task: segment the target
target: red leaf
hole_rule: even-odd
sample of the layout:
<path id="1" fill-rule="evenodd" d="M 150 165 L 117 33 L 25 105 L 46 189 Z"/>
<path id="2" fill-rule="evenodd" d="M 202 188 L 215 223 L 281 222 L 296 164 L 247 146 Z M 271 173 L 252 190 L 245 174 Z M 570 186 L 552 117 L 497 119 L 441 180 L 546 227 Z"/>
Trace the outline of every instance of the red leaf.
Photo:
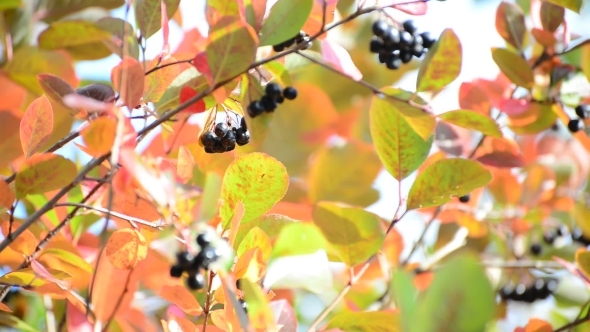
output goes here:
<path id="1" fill-rule="evenodd" d="M 501 102 L 498 108 L 503 112 L 510 116 L 517 116 L 527 111 L 530 107 L 530 103 L 528 100 L 520 99 L 506 99 Z"/>
<path id="2" fill-rule="evenodd" d="M 184 109 L 182 112 L 194 114 L 201 113 L 205 111 L 206 107 L 204 99 L 202 99 L 197 102 Z M 197 92 L 191 88 L 186 86 L 181 89 L 179 100 L 181 104 L 192 98 L 197 95 Z"/>
<path id="3" fill-rule="evenodd" d="M 489 115 L 491 108 L 491 104 L 489 99 L 485 91 L 480 87 L 472 83 L 468 82 L 464 82 L 460 87 L 459 94 L 459 104 L 462 109 L 469 109 L 485 115 Z"/>
<path id="4" fill-rule="evenodd" d="M 81 312 L 78 308 L 69 301 L 67 301 L 66 306 L 67 331 L 80 332 L 93 332 L 93 326 L 88 320 L 85 313 Z"/>
<path id="5" fill-rule="evenodd" d="M 167 12 L 166 4 L 164 0 L 161 0 L 161 25 L 163 36 L 163 47 L 160 56 L 162 56 L 166 53 L 170 53 L 170 46 L 168 41 L 169 35 L 169 20 Z"/>
<path id="6" fill-rule="evenodd" d="M 47 143 L 51 137 L 53 129 L 53 114 L 52 107 L 48 99 L 43 94 L 42 96 L 34 100 L 27 109 L 20 123 L 20 135 L 21 145 L 26 158 L 28 158 L 36 152 L 41 147 Z"/>
<path id="7" fill-rule="evenodd" d="M 111 80 L 115 88 L 120 94 L 120 98 L 127 107 L 133 108 L 140 104 L 144 88 L 144 72 L 142 67 L 136 59 L 126 56 L 118 65 L 114 67 L 111 73 Z"/>
<path id="8" fill-rule="evenodd" d="M 423 15 L 427 13 L 427 2 L 422 2 L 406 3 L 409 1 L 403 0 L 387 0 L 385 1 L 379 1 L 380 5 L 384 7 L 391 7 L 411 15 Z M 404 3 L 399 5 L 395 5 L 398 3 Z"/>
<path id="9" fill-rule="evenodd" d="M 516 167 L 521 167 L 525 166 L 523 156 L 513 154 L 507 151 L 496 151 L 488 154 L 483 155 L 477 158 L 476 160 L 482 163 L 490 166 L 499 167 L 509 168 Z"/>
<path id="10" fill-rule="evenodd" d="M 322 48 L 322 53 L 324 60 L 331 64 L 335 67 L 340 71 L 353 79 L 353 80 L 358 81 L 362 79 L 362 74 L 358 68 L 355 65 L 347 51 L 343 47 L 338 44 L 325 39 L 321 42 Z"/>
<path id="11" fill-rule="evenodd" d="M 202 51 L 196 55 L 192 63 L 199 72 L 206 76 L 209 82 L 212 78 L 212 74 L 207 60 L 207 56 L 205 51 Z"/>

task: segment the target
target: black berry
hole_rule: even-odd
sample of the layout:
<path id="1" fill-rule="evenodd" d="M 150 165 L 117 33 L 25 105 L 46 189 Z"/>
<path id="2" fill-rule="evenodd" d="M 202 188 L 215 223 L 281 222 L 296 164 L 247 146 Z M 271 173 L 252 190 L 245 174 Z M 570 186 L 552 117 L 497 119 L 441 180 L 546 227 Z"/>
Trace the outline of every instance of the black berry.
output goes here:
<path id="1" fill-rule="evenodd" d="M 263 113 L 264 111 L 263 107 L 259 101 L 254 101 L 250 103 L 250 104 L 247 108 L 248 113 L 251 117 L 255 117 Z"/>
<path id="2" fill-rule="evenodd" d="M 183 268 L 181 266 L 177 265 L 173 265 L 170 269 L 170 276 L 176 278 L 182 277 L 181 276 L 183 272 Z"/>
<path id="3" fill-rule="evenodd" d="M 236 143 L 236 137 L 234 131 L 231 130 L 226 133 L 226 134 L 221 140 L 222 145 L 226 148 L 228 148 Z"/>
<path id="4" fill-rule="evenodd" d="M 387 60 L 385 63 L 387 68 L 390 69 L 394 70 L 399 68 L 402 64 L 402 60 L 396 55 L 391 55 Z"/>
<path id="5" fill-rule="evenodd" d="M 243 128 L 239 128 L 236 132 L 236 141 L 237 145 L 242 146 L 248 144 L 250 140 L 250 136 L 248 131 Z"/>
<path id="6" fill-rule="evenodd" d="M 400 58 L 403 63 L 409 63 L 411 60 L 413 55 L 411 51 L 409 50 L 403 50 L 401 51 L 400 52 Z"/>
<path id="7" fill-rule="evenodd" d="M 379 21 L 374 22 L 372 26 L 372 31 L 374 35 L 381 37 L 385 33 L 389 26 L 386 22 L 382 20 L 377 20 Z"/>
<path id="8" fill-rule="evenodd" d="M 247 129 L 247 125 L 246 122 L 245 117 L 242 117 L 240 121 L 240 128 Z"/>
<path id="9" fill-rule="evenodd" d="M 196 273 L 188 276 L 186 283 L 189 289 L 194 290 L 202 289 L 203 288 L 205 284 L 205 280 L 204 276 L 200 273 Z"/>
<path id="10" fill-rule="evenodd" d="M 465 203 L 469 202 L 470 198 L 470 194 L 469 194 L 459 197 L 459 201 L 463 203 Z"/>
<path id="11" fill-rule="evenodd" d="M 183 252 L 178 252 L 176 255 L 177 260 L 177 264 L 180 268 L 185 269 L 187 269 L 190 265 L 194 257 L 193 255 L 186 251 L 181 251 Z"/>
<path id="12" fill-rule="evenodd" d="M 276 109 L 278 105 L 276 101 L 272 98 L 269 96 L 263 96 L 260 101 L 261 104 L 263 109 L 267 112 L 271 112 L 275 110 Z"/>
<path id="13" fill-rule="evenodd" d="M 422 36 L 418 34 L 414 34 L 413 39 L 413 46 L 419 45 L 423 45 L 423 40 Z"/>
<path id="14" fill-rule="evenodd" d="M 382 63 L 386 63 L 388 58 L 392 55 L 391 54 L 381 53 L 378 56 L 379 62 Z"/>
<path id="15" fill-rule="evenodd" d="M 571 119 L 568 123 L 568 129 L 573 133 L 574 133 L 578 132 L 581 128 L 582 127 L 581 124 L 582 124 L 580 120 L 578 119 Z"/>
<path id="16" fill-rule="evenodd" d="M 541 254 L 542 248 L 540 244 L 539 243 L 535 243 L 531 245 L 530 250 L 532 254 L 536 256 L 537 255 Z"/>
<path id="17" fill-rule="evenodd" d="M 273 50 L 276 52 L 280 52 L 284 50 L 285 48 L 283 44 L 278 44 L 280 45 L 275 45 L 273 46 Z"/>
<path id="18" fill-rule="evenodd" d="M 287 99 L 292 100 L 296 98 L 298 93 L 296 89 L 293 87 L 286 87 L 283 91 L 283 97 Z"/>
<path id="19" fill-rule="evenodd" d="M 221 141 L 221 138 L 217 137 L 216 140 L 215 145 L 211 148 L 214 154 L 215 153 L 222 153 L 226 151 L 226 149 L 223 145 Z"/>
<path id="20" fill-rule="evenodd" d="M 408 20 L 404 22 L 403 21 L 403 26 L 404 30 L 412 34 L 417 30 L 415 26 L 413 21 L 412 20 Z"/>
<path id="21" fill-rule="evenodd" d="M 400 33 L 400 44 L 406 46 L 410 46 L 414 43 L 413 42 L 414 39 L 412 34 L 406 31 L 404 31 Z"/>
<path id="22" fill-rule="evenodd" d="M 221 123 L 217 123 L 214 129 L 214 132 L 217 137 L 221 138 L 225 136 L 229 130 L 229 128 L 227 124 L 223 122 L 219 122 Z"/>
<path id="23" fill-rule="evenodd" d="M 398 45 L 400 42 L 400 31 L 393 27 L 390 27 L 385 33 L 382 38 L 385 45 Z"/>
<path id="24" fill-rule="evenodd" d="M 212 147 L 215 143 L 215 138 L 216 140 L 215 134 L 210 131 L 206 131 L 208 132 L 204 132 L 201 136 L 200 139 L 204 147 Z"/>
<path id="25" fill-rule="evenodd" d="M 219 256 L 215 248 L 211 247 L 212 246 L 208 246 L 206 247 L 200 251 L 196 258 L 200 263 L 200 264 L 203 268 L 207 270 L 209 269 L 209 265 L 216 260 Z"/>
<path id="26" fill-rule="evenodd" d="M 418 58 L 420 58 L 424 53 L 424 48 L 423 46 L 418 44 L 419 45 L 414 45 L 412 49 L 412 55 Z"/>
<path id="27" fill-rule="evenodd" d="M 210 245 L 212 239 L 208 233 L 200 233 L 196 238 L 196 242 L 199 246 L 202 249 Z"/>
<path id="28" fill-rule="evenodd" d="M 247 304 L 243 299 L 239 299 L 239 301 L 241 305 L 243 310 L 247 313 Z"/>
<path id="29" fill-rule="evenodd" d="M 583 119 L 587 118 L 590 112 L 590 105 L 580 104 L 575 109 L 575 111 L 576 115 L 582 119 Z"/>
<path id="30" fill-rule="evenodd" d="M 556 232 L 548 231 L 544 233 L 543 238 L 544 242 L 550 245 L 553 244 L 557 236 Z"/>
<path id="31" fill-rule="evenodd" d="M 375 53 L 380 53 L 384 51 L 384 44 L 382 41 L 375 37 L 372 38 L 370 42 L 370 52 Z"/>
<path id="32" fill-rule="evenodd" d="M 429 32 L 424 32 L 419 35 L 421 36 L 423 41 L 422 43 L 423 47 L 427 48 L 431 48 L 432 46 L 436 41 L 436 40 L 432 38 Z"/>
<path id="33" fill-rule="evenodd" d="M 215 153 L 214 152 L 212 147 L 211 147 L 205 147 L 205 152 L 209 154 Z"/>
<path id="34" fill-rule="evenodd" d="M 278 84 L 274 83 L 270 83 L 266 85 L 265 89 L 266 95 L 276 100 L 277 98 L 281 96 L 282 90 L 280 86 Z"/>

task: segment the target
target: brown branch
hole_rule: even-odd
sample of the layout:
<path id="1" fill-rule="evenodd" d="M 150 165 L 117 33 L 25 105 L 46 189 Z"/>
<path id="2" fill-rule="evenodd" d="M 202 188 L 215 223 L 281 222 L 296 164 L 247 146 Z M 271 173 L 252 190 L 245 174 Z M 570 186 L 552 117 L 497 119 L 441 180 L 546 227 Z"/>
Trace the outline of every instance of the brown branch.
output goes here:
<path id="1" fill-rule="evenodd" d="M 203 312 L 204 312 L 205 316 L 203 324 L 202 331 L 200 332 L 206 332 L 208 317 L 210 310 L 209 305 L 210 307 L 211 291 L 212 283 L 214 275 L 210 270 L 209 274 L 208 287 L 206 295 L 206 301 Z"/>
<path id="2" fill-rule="evenodd" d="M 587 314 L 582 317 L 575 320 L 565 325 L 554 330 L 553 332 L 561 332 L 569 330 L 573 328 L 586 322 L 590 321 L 590 310 Z"/>
<path id="3" fill-rule="evenodd" d="M 155 66 L 156 67 L 149 69 L 147 72 L 146 70 L 145 76 L 147 76 L 156 71 L 163 68 L 174 65 L 184 63 L 190 63 L 194 60 L 192 59 L 187 59 L 183 60 L 179 60 L 177 61 L 164 64 Z"/>
<path id="4" fill-rule="evenodd" d="M 148 221 L 130 216 L 110 210 L 106 208 L 96 207 L 80 203 L 59 203 L 55 205 L 56 207 L 61 206 L 68 206 L 81 208 L 88 209 L 107 214 L 111 213 L 111 215 L 127 221 L 131 224 L 132 227 L 137 228 L 137 226 L 135 223 L 143 225 L 148 227 L 161 229 L 161 226 Z"/>

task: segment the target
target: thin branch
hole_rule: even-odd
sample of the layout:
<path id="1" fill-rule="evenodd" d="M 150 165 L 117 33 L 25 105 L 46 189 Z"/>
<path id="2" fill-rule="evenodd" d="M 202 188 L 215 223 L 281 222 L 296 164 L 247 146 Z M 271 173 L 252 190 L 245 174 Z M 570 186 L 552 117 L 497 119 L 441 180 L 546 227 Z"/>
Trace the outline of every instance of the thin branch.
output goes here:
<path id="1" fill-rule="evenodd" d="M 552 261 L 526 261 L 504 261 L 500 262 L 496 261 L 482 261 L 481 264 L 486 267 L 491 268 L 496 268 L 509 269 L 513 268 L 534 269 L 540 269 L 538 270 L 547 269 L 565 269 L 562 265 L 556 262 Z"/>
<path id="2" fill-rule="evenodd" d="M 63 206 L 69 206 L 82 208 L 92 210 L 106 214 L 110 213 L 111 215 L 127 221 L 133 226 L 131 227 L 138 228 L 134 223 L 140 224 L 148 227 L 162 229 L 161 226 L 148 221 L 130 216 L 120 213 L 114 211 L 110 211 L 106 208 L 97 207 L 79 203 L 69 203 L 59 203 L 55 205 L 56 207 Z"/>
<path id="3" fill-rule="evenodd" d="M 145 76 L 147 76 L 156 71 L 163 68 L 173 65 L 184 63 L 190 63 L 195 59 L 187 59 L 183 60 L 179 60 L 177 61 L 164 64 L 155 66 L 155 67 L 148 70 L 145 74 Z"/>
<path id="4" fill-rule="evenodd" d="M 426 234 L 430 227 L 434 222 L 434 221 L 439 214 L 442 210 L 442 206 L 438 206 L 437 208 L 430 219 L 427 223 L 424 229 L 420 235 L 417 241 L 415 242 L 408 255 L 400 264 L 402 266 L 406 265 L 422 242 Z"/>
<path id="5" fill-rule="evenodd" d="M 205 316 L 203 324 L 202 331 L 200 332 L 206 332 L 206 330 L 208 318 L 210 307 L 211 291 L 212 283 L 214 275 L 213 272 L 209 271 L 209 275 L 208 286 L 206 296 L 206 301 L 203 312 L 204 312 Z"/>
<path id="6" fill-rule="evenodd" d="M 586 322 L 590 321 L 590 312 L 589 310 L 588 314 L 584 315 L 584 317 L 579 318 L 561 327 L 554 330 L 553 332 L 563 332 L 573 328 Z"/>

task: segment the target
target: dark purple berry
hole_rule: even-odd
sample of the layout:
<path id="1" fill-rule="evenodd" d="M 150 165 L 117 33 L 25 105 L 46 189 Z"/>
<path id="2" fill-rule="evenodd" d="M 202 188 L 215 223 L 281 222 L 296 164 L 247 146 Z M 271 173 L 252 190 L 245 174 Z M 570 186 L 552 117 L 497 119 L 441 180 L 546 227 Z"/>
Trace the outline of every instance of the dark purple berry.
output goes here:
<path id="1" fill-rule="evenodd" d="M 381 53 L 378 55 L 378 59 L 380 63 L 386 63 L 388 58 L 392 55 L 391 54 L 385 53 Z"/>
<path id="2" fill-rule="evenodd" d="M 266 95 L 262 97 L 260 101 L 261 104 L 263 109 L 267 112 L 272 112 L 276 109 L 278 105 L 276 101 L 272 98 L 269 96 Z"/>
<path id="3" fill-rule="evenodd" d="M 411 34 L 413 34 L 417 29 L 415 26 L 413 21 L 412 20 L 408 20 L 404 22 L 403 23 L 403 27 L 405 31 Z"/>
<path id="4" fill-rule="evenodd" d="M 436 40 L 432 38 L 429 32 L 424 32 L 419 35 L 421 36 L 423 41 L 422 44 L 425 48 L 431 48 L 432 46 L 436 41 Z"/>
<path id="5" fill-rule="evenodd" d="M 419 45 L 414 45 L 412 49 L 412 55 L 418 58 L 420 58 L 424 53 L 424 48 L 423 46 L 418 44 Z"/>
<path id="6" fill-rule="evenodd" d="M 408 46 L 408 47 L 412 45 L 414 39 L 412 34 L 406 31 L 404 31 L 400 33 L 400 44 L 404 46 Z"/>
<path id="7" fill-rule="evenodd" d="M 389 26 L 386 22 L 382 20 L 377 20 L 379 21 L 375 21 L 372 26 L 372 31 L 375 36 L 381 37 L 387 30 Z"/>
<path id="8" fill-rule="evenodd" d="M 242 128 L 247 129 L 247 124 L 245 118 L 246 117 L 242 117 L 240 121 L 240 128 Z"/>
<path id="9" fill-rule="evenodd" d="M 199 253 L 195 259 L 199 261 L 201 266 L 206 270 L 210 269 L 209 268 L 209 265 L 216 260 L 219 256 L 215 248 L 211 247 L 212 246 L 207 246 L 199 252 Z"/>
<path id="10" fill-rule="evenodd" d="M 532 254 L 536 256 L 541 254 L 542 250 L 542 248 L 540 244 L 539 243 L 535 243 L 531 245 L 530 250 Z"/>
<path id="11" fill-rule="evenodd" d="M 543 238 L 544 242 L 547 244 L 552 245 L 554 242 L 557 236 L 558 235 L 554 232 L 552 231 L 548 231 L 544 233 Z"/>
<path id="12" fill-rule="evenodd" d="M 470 198 L 470 194 L 469 194 L 459 197 L 459 201 L 463 203 L 465 203 L 469 202 Z"/>
<path id="13" fill-rule="evenodd" d="M 273 45 L 273 50 L 276 52 L 282 52 L 285 48 L 285 46 L 283 44 Z"/>
<path id="14" fill-rule="evenodd" d="M 298 93 L 296 89 L 293 87 L 286 87 L 283 91 L 283 97 L 287 99 L 292 100 L 296 98 Z"/>
<path id="15" fill-rule="evenodd" d="M 221 140 L 222 145 L 226 148 L 230 147 L 231 145 L 235 145 L 236 141 L 236 137 L 234 131 L 231 130 L 226 133 L 226 134 Z"/>
<path id="16" fill-rule="evenodd" d="M 186 281 L 188 288 L 192 290 L 196 290 L 201 289 L 203 288 L 205 284 L 205 280 L 204 276 L 200 273 L 194 273 L 196 274 L 189 275 Z"/>
<path id="17" fill-rule="evenodd" d="M 389 45 L 398 45 L 400 42 L 400 31 L 397 29 L 393 27 L 389 27 L 382 37 L 383 41 L 386 46 Z"/>
<path id="18" fill-rule="evenodd" d="M 274 83 L 270 83 L 266 85 L 265 89 L 266 95 L 276 100 L 277 98 L 281 96 L 282 90 L 280 86 L 278 84 Z"/>
<path id="19" fill-rule="evenodd" d="M 229 128 L 227 124 L 223 122 L 219 122 L 221 123 L 217 123 L 214 129 L 214 132 L 217 137 L 221 138 L 225 136 L 229 130 Z"/>
<path id="20" fill-rule="evenodd" d="M 213 153 L 222 153 L 226 151 L 226 149 L 223 145 L 221 141 L 221 138 L 217 137 L 216 139 L 216 143 L 215 144 L 212 148 Z"/>
<path id="21" fill-rule="evenodd" d="M 199 246 L 202 250 L 203 249 L 208 246 L 209 246 L 212 240 L 210 235 L 207 233 L 200 233 L 196 238 L 196 242 Z"/>
<path id="22" fill-rule="evenodd" d="M 575 108 L 575 112 L 579 118 L 583 119 L 587 118 L 590 113 L 590 105 L 580 104 Z"/>
<path id="23" fill-rule="evenodd" d="M 575 133 L 582 129 L 582 122 L 578 119 L 571 119 L 568 123 L 568 129 L 573 133 Z"/>
<path id="24" fill-rule="evenodd" d="M 250 104 L 247 108 L 248 114 L 253 118 L 263 113 L 265 111 L 264 110 L 260 102 L 261 101 L 254 101 L 250 103 Z"/>
<path id="25" fill-rule="evenodd" d="M 413 55 L 411 51 L 409 50 L 403 50 L 401 51 L 400 52 L 400 58 L 403 63 L 409 63 L 411 60 Z"/>
<path id="26" fill-rule="evenodd" d="M 176 278 L 182 277 L 181 276 L 183 272 L 183 268 L 178 265 L 173 265 L 170 270 L 170 276 Z"/>
<path id="27" fill-rule="evenodd" d="M 178 252 L 176 255 L 177 260 L 177 264 L 180 268 L 185 269 L 189 267 L 194 256 L 187 251 L 181 251 L 183 252 Z"/>
<path id="28" fill-rule="evenodd" d="M 239 128 L 236 132 L 236 141 L 237 145 L 242 146 L 248 144 L 250 140 L 250 135 L 248 131 L 244 128 Z"/>
<path id="29" fill-rule="evenodd" d="M 393 55 L 389 57 L 386 62 L 386 67 L 393 70 L 397 69 L 401 67 L 402 63 L 401 59 L 397 56 L 395 55 Z"/>
<path id="30" fill-rule="evenodd" d="M 215 143 L 215 138 L 216 138 L 215 134 L 210 131 L 207 131 L 203 133 L 202 134 L 200 138 L 200 139 L 204 147 L 212 147 Z"/>
<path id="31" fill-rule="evenodd" d="M 370 42 L 370 52 L 375 53 L 380 53 L 384 51 L 384 45 L 382 41 L 375 37 L 372 38 Z"/>

